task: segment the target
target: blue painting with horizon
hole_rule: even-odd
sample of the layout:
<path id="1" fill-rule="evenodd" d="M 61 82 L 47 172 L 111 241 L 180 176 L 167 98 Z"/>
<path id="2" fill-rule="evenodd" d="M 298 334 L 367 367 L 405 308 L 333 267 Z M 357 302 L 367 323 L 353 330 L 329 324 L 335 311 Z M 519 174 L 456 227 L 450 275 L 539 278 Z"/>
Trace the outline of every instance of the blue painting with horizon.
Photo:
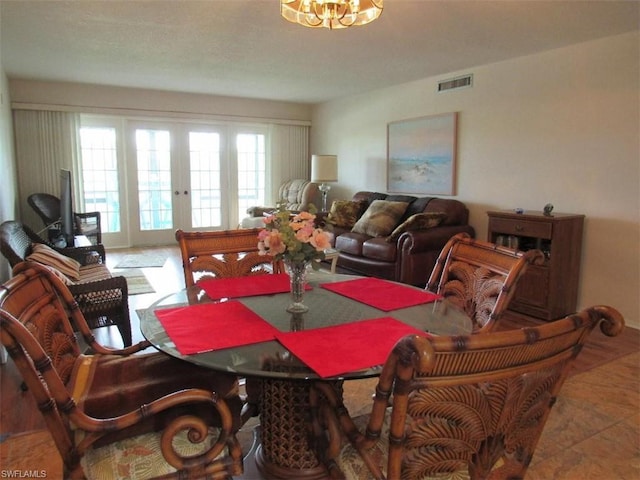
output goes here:
<path id="1" fill-rule="evenodd" d="M 388 173 L 387 182 L 389 192 L 450 195 L 454 194 L 455 157 L 456 153 L 456 113 L 450 113 L 411 120 L 389 123 L 388 128 Z"/>

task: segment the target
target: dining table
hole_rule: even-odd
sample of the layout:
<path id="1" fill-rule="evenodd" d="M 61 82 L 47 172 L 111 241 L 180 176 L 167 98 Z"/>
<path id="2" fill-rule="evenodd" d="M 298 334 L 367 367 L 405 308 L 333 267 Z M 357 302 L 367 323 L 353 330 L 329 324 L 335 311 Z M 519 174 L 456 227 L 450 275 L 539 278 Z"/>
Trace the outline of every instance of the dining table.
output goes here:
<path id="1" fill-rule="evenodd" d="M 170 355 L 201 366 L 259 381 L 259 442 L 254 456 L 257 467 L 265 478 L 312 479 L 326 478 L 327 472 L 309 440 L 310 420 L 310 389 L 314 381 L 329 381 L 339 392 L 344 381 L 376 377 L 396 341 L 407 334 L 468 336 L 472 330 L 472 321 L 464 312 L 445 299 L 420 288 L 380 279 L 332 273 L 323 270 L 309 272 L 303 301 L 308 310 L 303 313 L 290 313 L 286 310 L 291 302 L 286 273 L 204 281 L 161 298 L 146 310 L 140 320 L 142 335 L 157 349 Z"/>

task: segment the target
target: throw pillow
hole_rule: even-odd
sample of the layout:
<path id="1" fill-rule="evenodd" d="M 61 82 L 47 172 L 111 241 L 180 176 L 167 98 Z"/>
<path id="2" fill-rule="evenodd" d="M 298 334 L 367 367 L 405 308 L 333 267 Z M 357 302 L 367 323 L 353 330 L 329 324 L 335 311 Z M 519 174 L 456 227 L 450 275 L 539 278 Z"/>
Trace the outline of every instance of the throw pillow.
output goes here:
<path id="1" fill-rule="evenodd" d="M 375 237 L 388 236 L 399 222 L 408 206 L 407 202 L 398 202 L 382 200 L 374 200 L 362 216 L 352 228 L 352 232 L 360 233 Z"/>
<path id="2" fill-rule="evenodd" d="M 412 215 L 406 220 L 395 228 L 391 234 L 386 239 L 387 242 L 394 242 L 403 233 L 407 231 L 414 231 L 428 229 L 440 225 L 446 217 L 446 213 L 442 212 L 430 212 L 428 213 L 420 213 Z"/>
<path id="3" fill-rule="evenodd" d="M 32 253 L 25 258 L 28 260 L 35 261 L 54 268 L 74 281 L 78 281 L 80 278 L 80 263 L 75 260 L 60 253 L 44 244 L 38 243 L 32 243 Z"/>
<path id="4" fill-rule="evenodd" d="M 337 227 L 350 228 L 354 226 L 358 219 L 362 210 L 363 202 L 350 200 L 337 200 L 332 203 L 330 211 L 328 216 L 327 221 Z"/>

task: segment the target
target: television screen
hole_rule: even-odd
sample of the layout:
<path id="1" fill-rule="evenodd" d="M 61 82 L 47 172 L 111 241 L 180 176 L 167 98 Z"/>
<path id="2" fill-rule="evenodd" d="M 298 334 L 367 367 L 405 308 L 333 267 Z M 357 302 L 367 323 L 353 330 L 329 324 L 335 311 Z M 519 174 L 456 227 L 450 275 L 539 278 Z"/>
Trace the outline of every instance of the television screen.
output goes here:
<path id="1" fill-rule="evenodd" d="M 73 207 L 72 182 L 71 171 L 64 169 L 60 169 L 60 204 L 61 226 L 61 233 L 64 238 L 67 247 L 74 247 L 74 222 Z"/>

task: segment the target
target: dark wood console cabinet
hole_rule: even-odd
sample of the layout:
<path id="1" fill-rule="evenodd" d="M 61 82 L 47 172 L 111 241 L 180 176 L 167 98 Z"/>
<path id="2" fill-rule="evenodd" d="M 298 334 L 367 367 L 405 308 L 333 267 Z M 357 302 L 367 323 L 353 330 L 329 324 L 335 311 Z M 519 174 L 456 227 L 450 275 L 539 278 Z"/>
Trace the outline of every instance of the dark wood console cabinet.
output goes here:
<path id="1" fill-rule="evenodd" d="M 549 321 L 559 318 L 576 311 L 580 269 L 584 215 L 555 213 L 546 216 L 541 212 L 526 211 L 521 214 L 510 211 L 489 211 L 488 240 L 493 243 L 509 246 L 523 250 L 538 248 L 545 254 L 545 263 L 540 266 L 532 265 L 520 280 L 510 310 Z"/>

